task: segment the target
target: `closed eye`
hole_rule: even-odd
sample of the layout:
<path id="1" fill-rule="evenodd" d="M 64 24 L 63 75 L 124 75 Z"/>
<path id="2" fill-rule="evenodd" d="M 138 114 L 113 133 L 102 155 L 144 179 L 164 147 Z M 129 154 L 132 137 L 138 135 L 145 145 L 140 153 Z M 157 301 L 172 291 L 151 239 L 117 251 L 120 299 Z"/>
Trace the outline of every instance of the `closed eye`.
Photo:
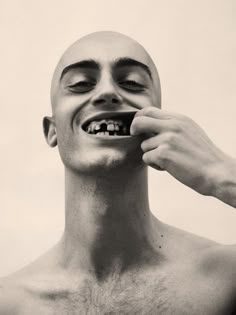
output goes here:
<path id="1" fill-rule="evenodd" d="M 143 92 L 145 90 L 145 86 L 141 84 L 136 81 L 132 80 L 124 80 L 119 82 L 119 86 L 124 89 L 131 92 Z"/>
<path id="2" fill-rule="evenodd" d="M 95 82 L 89 81 L 80 81 L 78 82 L 77 82 L 68 86 L 70 91 L 76 93 L 84 93 L 88 92 L 92 90 L 96 84 Z"/>

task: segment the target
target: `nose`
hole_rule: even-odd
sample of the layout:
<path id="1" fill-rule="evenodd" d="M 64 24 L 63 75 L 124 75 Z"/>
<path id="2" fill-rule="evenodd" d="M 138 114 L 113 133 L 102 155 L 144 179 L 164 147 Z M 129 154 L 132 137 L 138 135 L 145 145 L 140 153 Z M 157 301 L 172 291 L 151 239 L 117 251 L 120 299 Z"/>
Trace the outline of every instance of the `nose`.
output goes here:
<path id="1" fill-rule="evenodd" d="M 92 104 L 96 106 L 96 105 L 109 106 L 116 106 L 122 104 L 122 99 L 120 95 L 118 93 L 115 86 L 115 82 L 113 82 L 112 78 L 108 77 L 102 79 L 99 85 L 97 94 L 96 94 L 92 100 Z"/>

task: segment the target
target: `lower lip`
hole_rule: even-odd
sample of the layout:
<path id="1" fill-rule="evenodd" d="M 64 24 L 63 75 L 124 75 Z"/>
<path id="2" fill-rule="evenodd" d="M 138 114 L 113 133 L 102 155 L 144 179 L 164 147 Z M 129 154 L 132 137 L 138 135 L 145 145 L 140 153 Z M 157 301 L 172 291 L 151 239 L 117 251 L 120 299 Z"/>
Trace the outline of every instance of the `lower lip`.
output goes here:
<path id="1" fill-rule="evenodd" d="M 97 139 L 95 138 L 102 139 L 107 139 L 105 140 L 113 139 L 111 140 L 120 139 L 124 139 L 131 138 L 131 136 L 130 135 L 122 136 L 116 136 L 108 135 L 110 136 L 104 135 L 94 135 L 86 133 L 84 133 L 91 137 Z"/>

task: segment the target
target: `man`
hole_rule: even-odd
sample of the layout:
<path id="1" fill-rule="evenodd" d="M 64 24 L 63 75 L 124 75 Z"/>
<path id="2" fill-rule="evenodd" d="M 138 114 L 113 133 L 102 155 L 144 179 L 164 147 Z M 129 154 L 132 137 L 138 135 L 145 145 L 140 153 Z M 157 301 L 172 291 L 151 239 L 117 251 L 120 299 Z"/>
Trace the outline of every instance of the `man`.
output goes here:
<path id="1" fill-rule="evenodd" d="M 236 314 L 236 246 L 224 246 L 166 225 L 151 214 L 148 202 L 147 177 L 147 165 L 168 172 L 184 184 L 205 195 L 212 195 L 235 207 L 236 203 L 236 162 L 218 149 L 196 123 L 184 116 L 161 110 L 161 90 L 157 71 L 153 62 L 143 47 L 133 40 L 121 34 L 112 32 L 98 32 L 87 36 L 74 43 L 64 54 L 56 67 L 51 87 L 52 117 L 44 117 L 44 129 L 46 140 L 51 147 L 58 145 L 60 155 L 65 167 L 65 229 L 63 237 L 57 245 L 31 265 L 1 281 L 0 314 L 148 314 L 203 315 Z"/>

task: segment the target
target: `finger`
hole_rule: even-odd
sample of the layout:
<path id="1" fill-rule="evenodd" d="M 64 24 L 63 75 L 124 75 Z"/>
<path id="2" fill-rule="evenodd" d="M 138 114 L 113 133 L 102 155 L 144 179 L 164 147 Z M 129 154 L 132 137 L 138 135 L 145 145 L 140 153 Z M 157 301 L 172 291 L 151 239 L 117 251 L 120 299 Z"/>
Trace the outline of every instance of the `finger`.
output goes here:
<path id="1" fill-rule="evenodd" d="M 180 116 L 179 114 L 170 112 L 163 110 L 160 109 L 156 107 L 150 106 L 149 106 L 140 110 L 136 113 L 135 117 L 144 116 L 160 119 L 164 120 L 178 117 Z"/>
<path id="2" fill-rule="evenodd" d="M 164 134 L 159 134 L 161 135 L 156 135 L 147 139 L 146 139 L 141 143 L 141 147 L 144 153 L 145 152 L 146 152 L 154 149 L 159 147 L 162 143 L 164 143 L 166 139 L 166 135 Z"/>
<path id="3" fill-rule="evenodd" d="M 158 159 L 158 150 L 156 149 L 149 151 L 145 153 L 144 153 L 142 158 L 145 163 L 149 166 L 156 169 L 156 170 L 163 171 L 165 170 L 164 166 L 161 160 Z"/>
<path id="4" fill-rule="evenodd" d="M 147 165 L 159 171 L 164 171 L 166 170 L 157 165 L 153 164 L 154 165 L 151 164 L 149 165 Z"/>
<path id="5" fill-rule="evenodd" d="M 143 116 L 138 117 L 134 118 L 130 128 L 130 131 L 131 135 L 136 135 L 148 133 L 159 133 L 166 128 L 166 123 L 163 121 L 154 118 Z"/>

